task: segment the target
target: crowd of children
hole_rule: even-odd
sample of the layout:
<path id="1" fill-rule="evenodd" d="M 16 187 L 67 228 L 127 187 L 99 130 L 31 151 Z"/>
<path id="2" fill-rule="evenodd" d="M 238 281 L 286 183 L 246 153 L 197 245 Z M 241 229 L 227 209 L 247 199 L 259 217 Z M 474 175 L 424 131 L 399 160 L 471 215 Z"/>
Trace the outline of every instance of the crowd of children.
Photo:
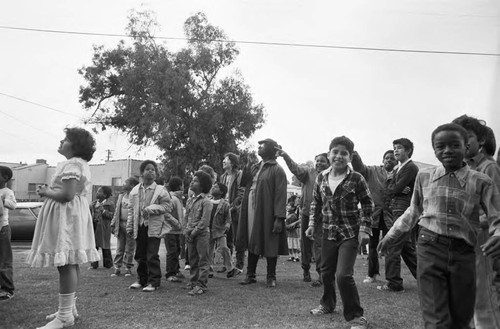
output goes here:
<path id="1" fill-rule="evenodd" d="M 412 162 L 413 144 L 406 138 L 394 140 L 394 151 L 384 152 L 384 166 L 365 166 L 354 149 L 354 143 L 344 135 L 331 140 L 328 153 L 319 155 L 321 162 L 310 185 L 309 205 L 305 225 L 301 199 L 294 195 L 288 199 L 283 226 L 287 233 L 289 261 L 318 260 L 319 286 L 324 287 L 319 306 L 311 310 L 312 315 L 332 314 L 337 306 L 335 287 L 339 290 L 345 319 L 352 329 L 366 329 L 368 325 L 353 276 L 353 271 L 359 247 L 370 242 L 369 272 L 365 283 L 378 282 L 378 253 L 386 256 L 386 283 L 377 288 L 389 292 L 403 291 L 400 267 L 401 255 L 418 282 L 419 297 L 425 328 L 498 328 L 500 324 L 500 178 L 500 166 L 492 159 L 496 146 L 493 132 L 480 120 L 467 116 L 462 116 L 449 123 L 439 126 L 432 132 L 431 145 L 441 166 L 419 169 Z M 98 268 L 98 247 L 102 249 L 103 267 L 115 269 L 111 276 L 131 276 L 135 259 L 137 279 L 129 288 L 151 293 L 159 289 L 162 280 L 159 252 L 162 240 L 167 250 L 165 276 L 168 282 L 184 282 L 179 260 L 184 257 L 191 273 L 185 285 L 189 295 L 198 296 L 207 292 L 209 279 L 216 270 L 231 279 L 242 273 L 243 263 L 234 223 L 239 215 L 243 184 L 236 154 L 225 154 L 224 164 L 225 172 L 219 180 L 211 167 L 205 165 L 192 175 L 188 197 L 185 201 L 183 179 L 173 176 L 164 184 L 158 182 L 159 172 L 156 162 L 147 159 L 140 166 L 141 182 L 132 176 L 126 180 L 115 207 L 110 187 L 99 187 L 94 203 L 88 205 L 87 198 L 91 186 L 89 164 L 95 149 L 95 142 L 90 133 L 80 128 L 67 128 L 58 152 L 67 159 L 58 165 L 49 185 L 40 185 L 36 192 L 45 200 L 38 218 L 31 249 L 25 261 L 33 267 L 56 266 L 59 273 L 59 311 L 47 316 L 46 329 L 71 327 L 79 316 L 75 303 L 81 265 L 90 262 L 92 269 Z M 10 168 L 0 166 L 0 300 L 10 300 L 14 295 L 9 219 L 9 209 L 16 209 L 16 199 L 6 183 L 13 177 Z M 276 156 L 281 155 L 297 173 L 301 172 L 285 152 L 271 139 L 261 142 L 275 145 Z M 321 251 L 312 257 L 312 244 L 305 251 L 303 237 L 316 241 Z M 112 258 L 110 244 L 111 233 L 117 237 L 116 255 Z M 308 267 L 303 265 L 305 282 L 311 281 Z M 220 254 L 223 264 L 217 264 L 216 251 Z M 383 239 L 378 243 L 381 232 Z"/>

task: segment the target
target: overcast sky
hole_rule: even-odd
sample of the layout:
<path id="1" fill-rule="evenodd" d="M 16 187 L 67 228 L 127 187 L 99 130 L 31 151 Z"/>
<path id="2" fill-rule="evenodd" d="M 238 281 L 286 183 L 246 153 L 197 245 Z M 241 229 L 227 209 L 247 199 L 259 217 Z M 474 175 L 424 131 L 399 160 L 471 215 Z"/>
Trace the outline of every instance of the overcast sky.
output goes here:
<path id="1" fill-rule="evenodd" d="M 500 54 L 500 0 L 460 0 L 300 1 L 296 0 L 208 1 L 143 1 L 146 7 L 156 12 L 161 29 L 157 36 L 183 37 L 183 22 L 195 12 L 203 11 L 211 22 L 224 30 L 230 39 L 281 43 L 431 51 L 426 53 L 305 47 L 238 44 L 240 55 L 231 69 L 241 74 L 253 93 L 255 102 L 263 104 L 267 114 L 265 126 L 252 137 L 251 146 L 259 139 L 270 137 L 276 139 L 297 162 L 304 162 L 327 150 L 330 141 L 334 136 L 345 135 L 353 140 L 358 151 L 367 164 L 380 164 L 383 152 L 392 148 L 392 140 L 405 136 L 415 143 L 414 160 L 436 164 L 429 137 L 435 127 L 465 113 L 485 120 L 500 137 L 500 56 L 434 53 L 442 52 Z M 65 126 L 81 125 L 82 118 L 89 115 L 78 102 L 79 87 L 85 82 L 76 71 L 91 61 L 93 45 L 115 46 L 121 38 L 98 36 L 31 32 L 0 28 L 0 132 L 1 142 L 0 161 L 34 163 L 36 158 L 44 158 L 52 165 L 65 159 L 56 152 Z M 0 26 L 98 33 L 124 34 L 128 11 L 133 8 L 140 9 L 140 1 L 10 1 L 3 4 L 0 13 Z M 98 149 L 91 163 L 103 162 L 109 148 L 113 159 L 134 158 L 138 159 L 155 158 L 161 154 L 154 149 L 138 151 L 118 131 L 97 134 Z M 168 48 L 176 49 L 183 46 L 183 41 L 167 41 Z M 16 97 L 55 109 L 49 109 L 3 95 Z"/>

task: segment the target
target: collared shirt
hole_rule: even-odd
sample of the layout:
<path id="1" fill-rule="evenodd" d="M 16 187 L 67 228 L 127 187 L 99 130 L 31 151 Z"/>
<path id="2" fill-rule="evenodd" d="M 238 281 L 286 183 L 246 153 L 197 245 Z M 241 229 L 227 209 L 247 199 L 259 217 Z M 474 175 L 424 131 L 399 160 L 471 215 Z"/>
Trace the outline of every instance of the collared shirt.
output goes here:
<path id="1" fill-rule="evenodd" d="M 139 194 L 140 210 L 141 208 L 140 215 L 140 219 L 139 223 L 148 226 L 148 219 L 143 217 L 143 212 L 142 210 L 146 207 L 150 205 L 157 185 L 156 182 L 154 182 L 147 187 L 145 187 L 142 182 L 139 188 Z"/>
<path id="2" fill-rule="evenodd" d="M 186 211 L 185 218 L 187 222 L 187 231 L 192 231 L 192 235 L 203 232 L 209 232 L 209 226 L 212 209 L 213 206 L 207 194 L 201 192 L 200 194 L 192 196 L 188 199 L 186 206 Z"/>
<path id="3" fill-rule="evenodd" d="M 371 235 L 371 222 L 374 205 L 366 182 L 362 175 L 349 169 L 348 170 L 344 179 L 333 194 L 329 186 L 329 177 L 332 169 L 331 167 L 318 174 L 313 191 L 313 199 L 311 204 L 309 225 L 314 227 L 323 215 L 323 230 L 327 230 L 329 240 L 336 240 L 338 241 L 357 237 L 360 231 Z M 362 208 L 357 208 L 359 203 Z"/>
<path id="4" fill-rule="evenodd" d="M 440 235 L 464 240 L 472 246 L 476 244 L 478 228 L 488 226 L 490 233 L 500 237 L 500 195 L 490 178 L 484 174 L 470 169 L 468 165 L 465 166 L 454 172 L 447 172 L 443 166 L 435 168 L 428 168 L 420 170 L 417 177 L 410 207 L 396 221 L 388 234 L 388 238 L 392 240 L 398 238 L 402 232 L 409 232 L 416 223 Z M 481 206 L 487 216 L 480 222 L 479 213 Z"/>
<path id="5" fill-rule="evenodd" d="M 411 161 L 411 158 L 408 158 L 405 162 L 401 163 L 395 168 L 397 173 L 398 172 L 400 172 L 398 171 L 404 167 L 402 166 L 404 166 L 409 162 Z"/>

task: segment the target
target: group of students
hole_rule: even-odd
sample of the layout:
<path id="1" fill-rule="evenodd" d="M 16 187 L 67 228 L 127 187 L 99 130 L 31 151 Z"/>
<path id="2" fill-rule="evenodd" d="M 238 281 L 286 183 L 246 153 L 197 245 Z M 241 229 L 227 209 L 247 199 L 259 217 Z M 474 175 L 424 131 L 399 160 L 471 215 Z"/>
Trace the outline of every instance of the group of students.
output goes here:
<path id="1" fill-rule="evenodd" d="M 415 253 L 419 296 L 425 328 L 497 328 L 500 317 L 498 292 L 500 247 L 500 169 L 492 157 L 496 148 L 493 134 L 480 120 L 464 115 L 435 129 L 430 139 L 440 166 L 417 170 L 414 181 L 400 182 L 405 171 L 415 172 L 410 160 L 413 150 L 404 139 L 394 141 L 394 153 L 385 152 L 383 167 L 369 171 L 354 150 L 354 143 L 345 136 L 336 137 L 330 143 L 329 152 L 316 156 L 314 169 L 297 166 L 287 154 L 270 139 L 259 142 L 259 154 L 264 160 L 248 184 L 255 186 L 266 164 L 271 164 L 277 173 L 282 171 L 273 159 L 281 155 L 294 175 L 302 182 L 301 255 L 304 281 L 311 281 L 309 270 L 312 258 L 316 259 L 316 268 L 323 291 L 319 306 L 311 310 L 312 315 L 332 314 L 337 304 L 335 282 L 342 300 L 344 317 L 353 329 L 366 329 L 368 325 L 353 276 L 353 271 L 359 246 L 370 242 L 370 254 L 379 252 L 400 261 L 400 255 Z M 181 236 L 185 238 L 191 271 L 187 286 L 190 296 L 206 293 L 215 246 L 220 244 L 228 277 L 241 273 L 245 250 L 234 245 L 237 239 L 231 234 L 238 231 L 238 212 L 241 201 L 241 172 L 234 167 L 235 155 L 226 155 L 224 161 L 225 172 L 217 182 L 216 176 L 200 169 L 193 176 L 184 216 L 182 212 L 182 182 L 170 180 L 168 189 L 157 183 L 158 169 L 154 161 L 144 161 L 140 167 L 142 183 L 128 178 L 114 210 L 107 200 L 111 193 L 102 187 L 96 201 L 89 206 L 87 198 L 91 186 L 89 164 L 95 149 L 95 141 L 89 132 L 80 128 L 67 128 L 58 150 L 67 160 L 58 164 L 50 185 L 40 185 L 36 192 L 45 199 L 36 226 L 31 249 L 25 261 L 33 267 L 56 266 L 59 273 L 59 311 L 47 316 L 46 329 L 72 326 L 78 315 L 75 304 L 80 264 L 90 262 L 93 269 L 100 258 L 97 247 L 103 249 L 104 267 L 115 266 L 115 275 L 120 275 L 124 263 L 126 268 L 124 275 L 131 275 L 132 254 L 137 264 L 137 280 L 129 288 L 152 292 L 160 287 L 161 273 L 158 251 L 163 238 L 167 246 L 167 280 L 179 279 L 179 253 Z M 1 300 L 13 298 L 12 263 L 7 208 L 15 208 L 15 198 L 4 187 L 13 174 L 0 168 L 0 216 L 2 227 L 0 234 Z M 255 283 L 255 268 L 260 251 L 249 243 L 249 267 L 243 284 Z M 393 277 L 386 257 L 387 284 L 378 287 L 381 291 L 395 292 L 403 290 L 397 272 Z M 103 241 L 109 230 L 118 236 L 117 254 L 112 262 L 108 244 Z M 279 205 L 279 215 L 272 220 L 273 239 L 283 231 L 285 216 Z M 276 287 L 275 273 L 269 277 L 269 267 L 275 257 L 261 252 L 268 260 L 268 287 Z M 376 282 L 377 264 L 369 265 L 369 282 Z M 232 265 L 228 244 L 233 242 L 237 264 Z M 393 170 L 386 164 L 395 162 L 392 157 L 400 162 Z M 388 229 L 383 239 L 377 245 L 376 240 Z"/>

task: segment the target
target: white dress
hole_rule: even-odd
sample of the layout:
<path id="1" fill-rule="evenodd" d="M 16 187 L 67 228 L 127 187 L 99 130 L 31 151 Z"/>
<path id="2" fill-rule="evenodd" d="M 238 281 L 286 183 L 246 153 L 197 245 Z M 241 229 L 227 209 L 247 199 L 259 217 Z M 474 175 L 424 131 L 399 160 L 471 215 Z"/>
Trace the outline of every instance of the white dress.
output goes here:
<path id="1" fill-rule="evenodd" d="M 50 185 L 52 189 L 58 190 L 62 188 L 64 179 L 77 179 L 77 191 L 72 201 L 62 203 L 49 198 L 46 199 L 40 211 L 37 221 L 31 249 L 25 261 L 33 267 L 63 266 L 70 264 L 81 264 L 89 262 L 98 261 L 100 257 L 96 249 L 91 215 L 87 197 L 91 187 L 90 176 L 90 171 L 87 161 L 75 157 L 58 164 Z"/>

